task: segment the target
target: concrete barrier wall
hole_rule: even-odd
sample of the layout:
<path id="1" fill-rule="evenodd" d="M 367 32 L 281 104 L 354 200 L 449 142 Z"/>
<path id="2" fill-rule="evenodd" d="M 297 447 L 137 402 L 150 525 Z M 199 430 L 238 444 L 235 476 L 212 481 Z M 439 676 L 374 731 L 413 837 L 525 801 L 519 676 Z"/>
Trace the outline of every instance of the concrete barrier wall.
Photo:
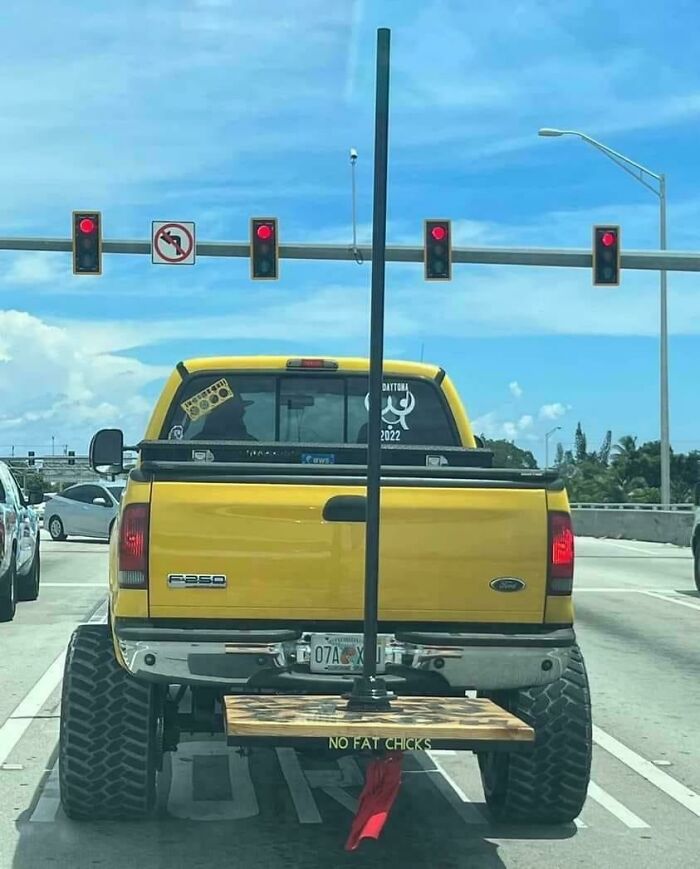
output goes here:
<path id="1" fill-rule="evenodd" d="M 572 516 L 575 535 L 667 543 L 689 547 L 694 520 L 693 512 L 630 510 L 593 509 L 572 509 Z"/>

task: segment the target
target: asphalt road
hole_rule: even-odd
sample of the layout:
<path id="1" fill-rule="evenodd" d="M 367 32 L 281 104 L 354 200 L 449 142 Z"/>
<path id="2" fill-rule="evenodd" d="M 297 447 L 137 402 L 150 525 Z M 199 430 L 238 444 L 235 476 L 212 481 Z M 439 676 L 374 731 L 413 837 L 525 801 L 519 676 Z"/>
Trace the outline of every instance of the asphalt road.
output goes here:
<path id="1" fill-rule="evenodd" d="M 20 604 L 15 622 L 0 628 L 0 869 L 35 869 L 39 867 L 170 869 L 223 866 L 329 869 L 346 865 L 476 869 L 487 867 L 667 869 L 697 865 L 700 834 L 700 694 L 700 599 L 694 590 L 689 549 L 655 544 L 578 539 L 577 544 L 576 603 L 579 640 L 587 661 L 593 696 L 595 732 L 593 783 L 578 823 L 549 828 L 502 827 L 489 822 L 474 757 L 446 752 L 409 756 L 400 794 L 380 842 L 364 842 L 353 855 L 342 851 L 363 779 L 355 762 L 313 764 L 288 750 L 259 750 L 247 760 L 228 750 L 221 741 L 201 738 L 182 744 L 161 778 L 159 815 L 147 822 L 78 824 L 66 819 L 59 806 L 55 768 L 62 652 L 76 623 L 105 618 L 107 545 L 82 541 L 42 542 L 42 588 L 38 602 Z"/>

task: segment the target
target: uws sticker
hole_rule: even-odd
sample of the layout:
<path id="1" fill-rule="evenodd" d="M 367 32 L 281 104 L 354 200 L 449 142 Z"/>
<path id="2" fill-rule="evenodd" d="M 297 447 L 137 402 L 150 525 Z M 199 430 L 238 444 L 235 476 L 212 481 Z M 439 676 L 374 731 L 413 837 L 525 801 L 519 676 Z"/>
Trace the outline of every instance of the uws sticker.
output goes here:
<path id="1" fill-rule="evenodd" d="M 226 575 L 205 574 L 168 574 L 168 586 L 172 588 L 225 588 L 227 585 L 227 579 Z"/>

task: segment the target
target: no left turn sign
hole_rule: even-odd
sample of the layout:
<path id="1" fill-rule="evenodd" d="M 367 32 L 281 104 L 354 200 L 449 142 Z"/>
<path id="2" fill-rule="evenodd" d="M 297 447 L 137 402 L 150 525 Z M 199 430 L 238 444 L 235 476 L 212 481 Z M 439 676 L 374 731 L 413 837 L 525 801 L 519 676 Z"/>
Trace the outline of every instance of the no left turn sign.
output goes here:
<path id="1" fill-rule="evenodd" d="M 195 263 L 195 222 L 152 221 L 152 262 L 156 264 L 185 265 Z"/>

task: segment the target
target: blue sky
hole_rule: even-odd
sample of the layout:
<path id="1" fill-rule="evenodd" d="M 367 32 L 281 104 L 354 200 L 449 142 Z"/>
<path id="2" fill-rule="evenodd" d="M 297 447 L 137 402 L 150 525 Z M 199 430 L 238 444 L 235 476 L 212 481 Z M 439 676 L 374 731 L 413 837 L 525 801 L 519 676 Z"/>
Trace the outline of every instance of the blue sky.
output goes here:
<path id="1" fill-rule="evenodd" d="M 250 215 L 277 214 L 283 241 L 351 242 L 349 147 L 358 149 L 358 238 L 367 243 L 371 235 L 374 57 L 377 26 L 393 29 L 388 242 L 419 244 L 424 217 L 451 216 L 457 245 L 588 247 L 593 222 L 621 223 L 625 249 L 657 248 L 658 199 L 587 145 L 573 138 L 541 139 L 535 134 L 542 125 L 582 130 L 668 177 L 670 248 L 700 250 L 700 174 L 697 154 L 700 90 L 695 43 L 700 11 L 692 0 L 668 4 L 639 0 L 634 15 L 601 0 L 510 0 L 481 6 L 457 0 L 297 0 L 263 4 L 254 0 L 129 0 L 110 6 L 86 0 L 35 1 L 0 7 L 0 116 L 0 235 L 69 237 L 71 209 L 102 209 L 105 238 L 146 239 L 153 219 L 195 220 L 199 240 L 246 240 Z M 149 257 L 107 256 L 102 278 L 73 278 L 68 255 L 0 252 L 0 452 L 66 444 L 83 452 L 95 427 L 118 424 L 137 438 L 164 377 L 179 359 L 202 354 L 270 352 L 360 354 L 367 352 L 369 265 L 282 261 L 280 282 L 263 285 L 249 281 L 247 260 L 200 259 L 193 268 L 153 266 Z M 544 458 L 544 433 L 556 424 L 567 447 L 579 419 L 595 445 L 608 429 L 645 440 L 658 437 L 658 274 L 625 273 L 620 288 L 593 288 L 589 270 L 457 266 L 451 284 L 425 284 L 419 265 L 388 265 L 386 355 L 435 361 L 451 371 L 479 431 L 512 439 Z M 676 451 L 700 448 L 695 401 L 700 345 L 700 276 L 669 274 L 671 436 Z"/>

